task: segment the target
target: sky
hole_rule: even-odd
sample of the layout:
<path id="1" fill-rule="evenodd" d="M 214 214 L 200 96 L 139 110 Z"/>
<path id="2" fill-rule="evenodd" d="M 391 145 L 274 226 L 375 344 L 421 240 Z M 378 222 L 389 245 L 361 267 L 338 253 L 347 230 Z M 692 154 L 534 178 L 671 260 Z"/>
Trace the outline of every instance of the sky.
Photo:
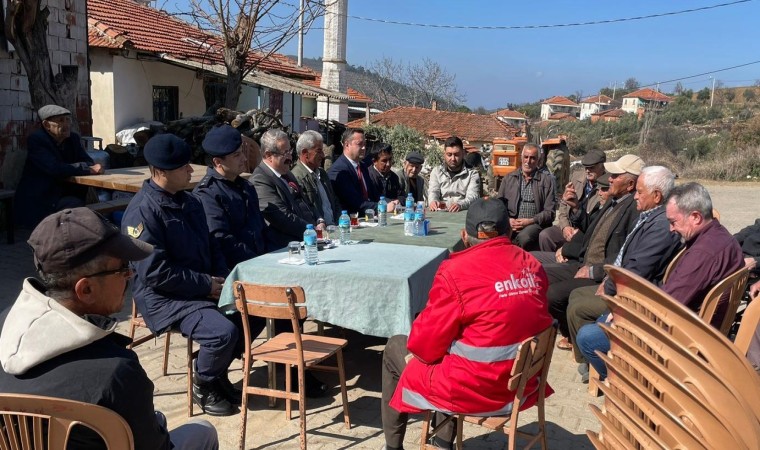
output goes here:
<path id="1" fill-rule="evenodd" d="M 760 78 L 760 51 L 757 22 L 760 17 L 760 1 L 712 0 L 677 1 L 645 0 L 628 1 L 576 0 L 533 0 L 521 2 L 498 0 L 348 0 L 347 63 L 368 68 L 382 57 L 413 63 L 427 57 L 437 62 L 448 72 L 454 75 L 468 107 L 502 108 L 511 103 L 535 102 L 553 96 L 580 93 L 584 96 L 594 95 L 603 87 L 621 86 L 626 79 L 634 77 L 643 85 L 660 83 L 660 91 L 672 92 L 676 83 L 666 81 L 701 74 L 681 81 L 684 88 L 696 91 L 710 85 L 713 77 L 727 87 L 751 85 Z M 394 24 L 375 20 L 464 27 L 520 27 L 593 22 L 669 13 L 724 4 L 730 5 L 699 11 L 594 25 L 537 28 L 503 29 L 443 28 Z M 322 57 L 323 31 L 320 19 L 305 36 L 304 57 Z M 294 38 L 279 53 L 297 55 L 297 42 Z M 754 62 L 758 63 L 712 74 L 708 72 Z M 167 0 L 178 8 L 186 0 Z"/>

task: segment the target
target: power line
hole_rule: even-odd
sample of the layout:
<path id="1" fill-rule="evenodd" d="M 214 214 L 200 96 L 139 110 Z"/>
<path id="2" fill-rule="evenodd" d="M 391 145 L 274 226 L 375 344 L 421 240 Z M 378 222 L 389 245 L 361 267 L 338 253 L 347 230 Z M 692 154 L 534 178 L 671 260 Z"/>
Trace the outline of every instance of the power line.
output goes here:
<path id="1" fill-rule="evenodd" d="M 750 62 L 710 71 L 669 80 L 656 82 L 643 85 L 641 87 L 649 87 L 654 86 L 658 84 L 665 84 L 679 81 L 683 80 L 690 79 L 722 72 L 752 65 L 760 63 L 760 59 L 756 61 Z"/>
<path id="2" fill-rule="evenodd" d="M 406 22 L 366 17 L 359 16 L 347 15 L 348 18 L 373 22 L 407 26 L 449 29 L 484 30 L 502 30 L 535 29 L 554 28 L 599 25 L 641 20 L 684 14 L 708 10 L 740 4 L 749 2 L 754 0 L 737 0 L 735 1 L 702 7 L 662 13 L 622 18 L 593 21 L 558 24 L 521 25 L 509 26 L 483 26 L 461 25 L 429 24 L 424 23 Z"/>

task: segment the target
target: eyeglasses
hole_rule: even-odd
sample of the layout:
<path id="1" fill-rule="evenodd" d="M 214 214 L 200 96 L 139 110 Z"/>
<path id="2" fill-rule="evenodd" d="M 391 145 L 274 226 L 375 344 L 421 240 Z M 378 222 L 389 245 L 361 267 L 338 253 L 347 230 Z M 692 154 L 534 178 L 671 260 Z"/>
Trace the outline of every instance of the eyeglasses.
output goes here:
<path id="1" fill-rule="evenodd" d="M 84 277 L 85 278 L 97 277 L 108 276 L 116 274 L 121 274 L 124 278 L 129 279 L 133 276 L 133 272 L 131 268 L 130 268 L 128 264 L 124 264 L 123 266 L 118 269 L 111 270 L 98 272 Z"/>

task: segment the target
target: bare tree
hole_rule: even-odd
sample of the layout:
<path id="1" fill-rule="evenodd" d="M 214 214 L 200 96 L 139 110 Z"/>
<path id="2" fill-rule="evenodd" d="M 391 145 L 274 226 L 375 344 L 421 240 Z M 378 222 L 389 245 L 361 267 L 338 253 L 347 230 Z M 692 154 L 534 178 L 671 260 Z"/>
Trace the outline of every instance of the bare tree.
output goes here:
<path id="1" fill-rule="evenodd" d="M 47 37 L 49 11 L 47 7 L 41 8 L 39 0 L 9 0 L 7 4 L 6 18 L 3 28 L 5 37 L 13 46 L 17 55 L 23 66 L 27 75 L 32 106 L 35 110 L 47 104 L 55 104 L 65 107 L 71 111 L 76 111 L 76 101 L 78 70 L 78 66 L 66 66 L 57 74 L 53 74 L 47 43 Z M 73 121 L 72 126 L 78 128 L 77 121 Z"/>
<path id="2" fill-rule="evenodd" d="M 280 49 L 299 33 L 299 7 L 286 1 L 276 0 L 190 0 L 189 11 L 179 14 L 188 17 L 202 30 L 218 36 L 222 43 L 223 62 L 227 71 L 225 107 L 236 110 L 241 91 L 242 80 L 264 60 Z M 324 14 L 325 4 L 315 0 L 304 0 L 303 22 L 304 30 L 308 29 L 316 18 Z"/>
<path id="3" fill-rule="evenodd" d="M 423 58 L 421 62 L 417 64 L 409 65 L 407 69 L 407 75 L 414 97 L 413 106 L 419 105 L 428 108 L 432 107 L 433 101 L 443 102 L 452 105 L 464 102 L 464 97 L 458 90 L 456 83 L 456 76 L 448 72 L 436 62 L 428 58 Z"/>

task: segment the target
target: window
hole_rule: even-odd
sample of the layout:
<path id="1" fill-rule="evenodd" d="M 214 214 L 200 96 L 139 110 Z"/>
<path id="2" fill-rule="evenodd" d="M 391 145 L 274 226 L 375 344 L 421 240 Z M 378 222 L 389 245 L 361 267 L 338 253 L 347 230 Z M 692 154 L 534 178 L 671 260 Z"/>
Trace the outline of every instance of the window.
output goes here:
<path id="1" fill-rule="evenodd" d="M 179 118 L 178 97 L 178 86 L 153 86 L 153 120 L 165 123 Z"/>
<path id="2" fill-rule="evenodd" d="M 204 90 L 204 95 L 207 111 L 211 110 L 214 114 L 217 108 L 224 106 L 226 102 L 226 84 L 218 81 L 210 81 L 205 83 Z"/>

